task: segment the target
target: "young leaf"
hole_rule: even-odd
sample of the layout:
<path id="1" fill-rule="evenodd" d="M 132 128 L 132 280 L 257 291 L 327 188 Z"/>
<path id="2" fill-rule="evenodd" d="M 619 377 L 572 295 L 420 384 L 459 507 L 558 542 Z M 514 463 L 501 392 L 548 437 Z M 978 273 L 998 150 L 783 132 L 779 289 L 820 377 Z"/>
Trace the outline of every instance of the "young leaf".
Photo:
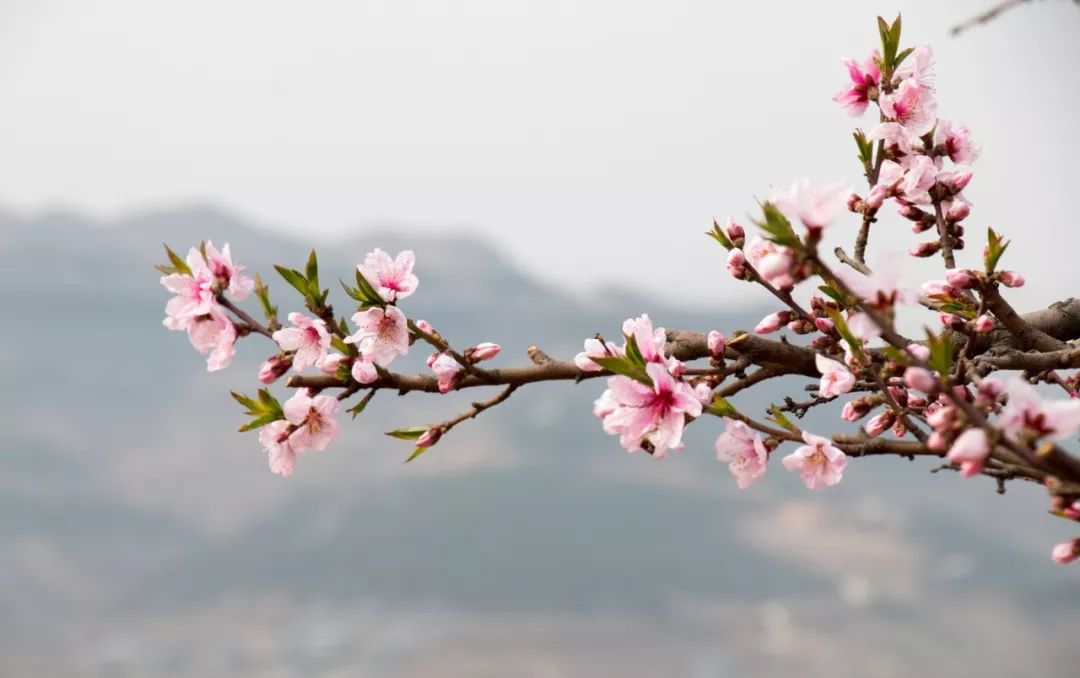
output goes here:
<path id="1" fill-rule="evenodd" d="M 727 236 L 723 229 L 715 219 L 713 221 L 713 229 L 706 232 L 706 234 L 716 240 L 727 249 L 733 249 L 734 245 Z"/>
<path id="2" fill-rule="evenodd" d="M 646 362 L 637 344 L 636 339 L 633 335 L 626 335 L 625 338 L 626 349 L 625 350 L 627 359 L 634 365 L 642 367 L 646 364 Z"/>
<path id="3" fill-rule="evenodd" d="M 186 261 L 174 252 L 168 245 L 163 243 L 165 249 L 169 260 L 172 265 L 171 267 L 160 265 L 154 267 L 166 274 L 178 273 L 191 276 L 192 272 Z"/>
<path id="4" fill-rule="evenodd" d="M 779 245 L 791 247 L 799 247 L 801 243 L 787 218 L 770 202 L 766 201 L 762 206 L 764 221 L 756 221 L 757 225 L 766 233 L 767 239 Z"/>
<path id="5" fill-rule="evenodd" d="M 272 321 L 276 320 L 278 308 L 270 303 L 268 287 L 262 280 L 260 275 L 256 274 L 254 280 L 254 291 L 256 296 L 259 300 L 263 310 L 264 314 L 268 321 Z"/>
<path id="6" fill-rule="evenodd" d="M 372 390 L 367 393 L 357 404 L 347 410 L 352 416 L 354 418 L 364 411 L 365 408 L 375 395 L 376 391 Z"/>
<path id="7" fill-rule="evenodd" d="M 779 408 L 777 405 L 773 404 L 770 407 L 769 412 L 771 416 L 765 418 L 772 422 L 791 432 L 797 433 L 798 429 L 790 420 Z"/>
<path id="8" fill-rule="evenodd" d="M 412 461 L 431 448 L 427 446 L 421 446 L 423 447 L 418 447 L 405 459 L 404 463 L 408 463 Z"/>
<path id="9" fill-rule="evenodd" d="M 738 415 L 737 410 L 724 398 L 718 394 L 713 396 L 711 403 L 706 409 L 709 413 L 722 417 L 733 417 Z"/>
<path id="10" fill-rule="evenodd" d="M 930 356 L 927 362 L 928 366 L 933 370 L 938 372 L 941 376 L 946 376 L 950 374 L 953 361 L 954 346 L 950 337 L 946 332 L 938 336 L 927 329 L 927 341 L 930 352 Z"/>
<path id="11" fill-rule="evenodd" d="M 294 288 L 302 295 L 306 298 L 309 293 L 308 285 L 307 281 L 300 272 L 280 265 L 274 265 L 274 267 L 285 281 Z"/>
<path id="12" fill-rule="evenodd" d="M 652 383 L 645 370 L 641 365 L 637 365 L 626 358 L 614 356 L 609 357 L 591 358 L 592 361 L 600 365 L 612 373 L 628 377 L 640 382 L 651 386 Z"/>
<path id="13" fill-rule="evenodd" d="M 413 426 L 415 427 L 410 427 L 393 430 L 385 433 L 388 436 L 404 440 L 414 440 L 418 439 L 432 427 L 429 426 Z"/>
<path id="14" fill-rule="evenodd" d="M 385 303 L 376 289 L 371 284 L 361 272 L 357 268 L 356 273 L 357 290 L 360 297 L 360 301 L 365 304 L 371 306 L 384 306 Z"/>
<path id="15" fill-rule="evenodd" d="M 318 279 L 318 265 L 316 251 L 312 248 L 307 262 L 305 271 L 305 275 L 309 284 L 316 288 L 319 286 Z"/>
<path id="16" fill-rule="evenodd" d="M 991 228 L 987 228 L 987 245 L 984 254 L 984 261 L 986 272 L 991 275 L 996 268 L 998 263 L 1011 241 L 1008 241 L 1003 238 Z"/>
<path id="17" fill-rule="evenodd" d="M 247 432 L 266 425 L 283 418 L 272 414 L 266 414 L 255 418 L 251 421 L 241 426 L 238 430 L 240 432 Z"/>

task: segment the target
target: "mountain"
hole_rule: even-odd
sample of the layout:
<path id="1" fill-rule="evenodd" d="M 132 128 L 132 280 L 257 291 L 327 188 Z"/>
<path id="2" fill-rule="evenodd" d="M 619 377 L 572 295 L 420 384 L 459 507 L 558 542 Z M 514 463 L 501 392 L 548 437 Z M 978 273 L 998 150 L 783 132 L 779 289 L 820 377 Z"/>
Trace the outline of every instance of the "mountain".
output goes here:
<path id="1" fill-rule="evenodd" d="M 404 466 L 408 445 L 380 434 L 389 428 L 443 420 L 473 396 L 380 395 L 327 452 L 305 455 L 291 479 L 271 475 L 254 435 L 234 432 L 243 419 L 228 390 L 254 390 L 257 364 L 273 350 L 257 337 L 242 342 L 232 368 L 210 375 L 183 335 L 160 326 L 166 296 L 151 265 L 162 259 L 162 241 L 180 250 L 202 239 L 231 243 L 236 259 L 265 275 L 283 312 L 298 307 L 270 265 L 303 263 L 306 246 L 211 206 L 142 212 L 104 223 L 61 211 L 28 217 L 0 211 L 0 376 L 0 423 L 5 431 L 0 486 L 0 675 L 769 675 L 796 670 L 809 675 L 910 675 L 914 672 L 1059 675 L 1076 661 L 1076 574 L 1048 562 L 1049 546 L 1071 534 L 1044 513 L 1045 495 L 1037 487 L 1015 484 L 1000 498 L 990 482 L 929 473 L 933 463 L 856 459 L 839 487 L 812 494 L 777 466 L 753 489 L 741 493 L 712 454 L 713 423 L 690 427 L 686 452 L 662 461 L 622 452 L 590 413 L 602 383 L 543 384 L 521 390 L 507 403 L 456 430 L 419 461 Z M 558 357 L 570 356 L 596 331 L 614 335 L 625 317 L 647 311 L 661 325 L 699 330 L 748 328 L 761 315 L 664 308 L 631 291 L 571 297 L 520 273 L 492 248 L 464 234 L 417 238 L 389 226 L 370 229 L 319 249 L 323 279 L 344 278 L 371 247 L 416 250 L 421 287 L 403 306 L 462 346 L 490 339 L 504 345 L 499 364 L 521 363 L 531 343 Z M 740 396 L 739 407 L 758 413 L 783 390 Z M 806 424 L 826 431 L 835 424 L 815 413 Z M 806 379 L 789 379 L 783 388 L 800 390 Z M 402 361 L 422 370 L 422 354 Z"/>

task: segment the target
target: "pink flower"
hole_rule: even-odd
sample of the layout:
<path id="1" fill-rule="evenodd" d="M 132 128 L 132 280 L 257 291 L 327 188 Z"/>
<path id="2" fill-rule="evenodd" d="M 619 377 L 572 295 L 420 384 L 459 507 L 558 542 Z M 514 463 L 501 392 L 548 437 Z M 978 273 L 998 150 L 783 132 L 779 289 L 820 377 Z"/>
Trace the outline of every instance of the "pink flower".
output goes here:
<path id="1" fill-rule="evenodd" d="M 870 275 L 864 275 L 856 271 L 847 269 L 838 269 L 837 274 L 846 285 L 858 296 L 872 306 L 883 309 L 898 303 L 906 303 L 910 295 L 902 285 L 902 255 L 890 254 L 880 259 Z"/>
<path id="2" fill-rule="evenodd" d="M 968 428 L 957 437 L 947 455 L 949 461 L 960 466 L 960 474 L 965 477 L 971 477 L 980 473 L 990 453 L 990 443 L 986 432 L 981 428 Z"/>
<path id="3" fill-rule="evenodd" d="M 739 224 L 730 218 L 726 222 L 725 229 L 727 236 L 731 242 L 737 246 L 739 245 L 738 241 L 745 239 L 745 231 L 742 225 Z"/>
<path id="4" fill-rule="evenodd" d="M 341 365 L 348 357 L 338 352 L 330 352 L 316 365 L 318 369 L 325 374 L 332 375 L 336 374 Z"/>
<path id="5" fill-rule="evenodd" d="M 980 149 L 971 139 L 969 130 L 966 126 L 953 124 L 945 120 L 939 120 L 934 133 L 934 145 L 943 148 L 945 152 L 954 163 L 961 164 L 969 164 L 975 161 L 980 153 Z"/>
<path id="6" fill-rule="evenodd" d="M 245 300 L 254 288 L 254 280 L 240 274 L 246 267 L 232 262 L 229 243 L 219 252 L 209 240 L 205 245 L 206 263 L 219 289 L 226 291 L 231 297 L 238 301 Z"/>
<path id="7" fill-rule="evenodd" d="M 161 284 L 176 296 L 168 301 L 165 309 L 166 317 L 163 321 L 164 326 L 171 330 L 185 330 L 193 317 L 209 314 L 215 303 L 212 274 L 201 254 L 196 248 L 191 248 L 185 260 L 193 275 L 176 273 L 163 276 L 160 280 Z"/>
<path id="8" fill-rule="evenodd" d="M 608 391 L 598 400 L 594 409 L 603 420 L 604 431 L 612 435 L 619 435 L 621 446 L 632 452 L 648 442 L 655 457 L 664 457 L 668 450 L 681 449 L 683 445 L 681 439 L 687 416 L 696 417 L 701 414 L 702 404 L 688 384 L 676 379 L 659 363 L 648 363 L 645 370 L 652 382 L 650 386 L 624 376 L 611 377 L 608 381 Z"/>
<path id="9" fill-rule="evenodd" d="M 471 349 L 467 350 L 465 356 L 472 362 L 479 362 L 491 359 L 498 355 L 501 350 L 500 345 L 489 342 L 484 342 L 479 344 Z"/>
<path id="10" fill-rule="evenodd" d="M 879 125 L 866 136 L 869 141 L 882 141 L 885 145 L 886 152 L 894 156 L 902 156 L 911 154 L 914 148 L 920 145 L 920 140 L 911 130 L 896 122 L 886 122 Z"/>
<path id="11" fill-rule="evenodd" d="M 223 369 L 231 363 L 235 356 L 236 327 L 232 321 L 219 307 L 214 306 L 208 314 L 195 317 L 189 321 L 187 328 L 189 339 L 194 347 L 202 354 L 209 354 L 207 362 L 207 371 L 211 372 Z"/>
<path id="12" fill-rule="evenodd" d="M 654 329 L 652 322 L 646 313 L 638 317 L 625 320 L 622 327 L 623 334 L 628 337 L 633 337 L 642 356 L 646 362 L 656 362 L 661 363 L 665 362 L 666 333 L 665 329 L 661 327 Z"/>
<path id="13" fill-rule="evenodd" d="M 796 260 L 794 251 L 789 248 L 780 246 L 759 236 L 755 236 L 747 245 L 745 251 L 745 258 L 764 280 L 781 289 L 791 287 L 795 282 L 794 271 Z M 729 252 L 729 270 L 731 262 L 731 257 Z"/>
<path id="14" fill-rule="evenodd" d="M 261 383 L 266 384 L 272 383 L 286 373 L 291 366 L 292 362 L 291 356 L 274 355 L 263 362 L 259 369 L 258 378 Z"/>
<path id="15" fill-rule="evenodd" d="M 581 370 L 585 372 L 598 372 L 604 369 L 592 360 L 592 358 L 619 357 L 624 355 L 623 349 L 610 342 L 602 342 L 598 339 L 594 338 L 589 338 L 584 341 L 584 351 L 577 354 L 574 359 L 575 365 Z"/>
<path id="16" fill-rule="evenodd" d="M 946 211 L 946 219 L 952 222 L 959 222 L 966 218 L 970 215 L 970 206 L 966 201 L 958 199 L 950 203 Z"/>
<path id="17" fill-rule="evenodd" d="M 729 470 L 735 478 L 739 489 L 745 489 L 767 471 L 768 452 L 760 435 L 754 432 L 744 422 L 725 418 L 725 432 L 718 437 L 715 442 L 717 460 L 729 462 Z"/>
<path id="18" fill-rule="evenodd" d="M 812 491 L 821 487 L 836 485 L 841 481 L 843 472 L 846 466 L 846 455 L 828 440 L 805 431 L 802 437 L 807 444 L 798 448 L 782 460 L 783 466 L 789 470 L 799 470 L 805 486 Z"/>
<path id="19" fill-rule="evenodd" d="M 973 328 L 976 333 L 984 334 L 993 330 L 994 326 L 993 318 L 988 314 L 982 314 L 976 318 L 973 324 Z"/>
<path id="20" fill-rule="evenodd" d="M 1068 564 L 1080 558 L 1080 538 L 1058 544 L 1053 548 L 1051 556 L 1053 560 L 1060 565 Z"/>
<path id="21" fill-rule="evenodd" d="M 379 377 L 375 364 L 372 360 L 362 355 L 353 362 L 350 371 L 351 375 L 359 384 L 369 384 L 375 382 Z"/>
<path id="22" fill-rule="evenodd" d="M 761 320 L 755 328 L 755 332 L 759 334 L 765 334 L 777 331 L 792 319 L 793 315 L 791 311 L 784 310 L 767 315 Z"/>
<path id="23" fill-rule="evenodd" d="M 407 317 L 395 306 L 388 306 L 384 308 L 374 307 L 358 312 L 352 316 L 352 321 L 358 328 L 357 332 L 345 338 L 344 342 L 356 344 L 365 356 L 381 367 L 386 367 L 399 355 L 407 354 L 409 345 L 409 334 Z"/>
<path id="24" fill-rule="evenodd" d="M 333 397 L 319 394 L 312 399 L 305 390 L 300 390 L 285 403 L 283 409 L 286 420 L 296 428 L 289 437 L 289 443 L 296 452 L 304 452 L 309 450 L 322 451 L 335 439 L 339 432 L 339 426 L 334 416 L 340 407 L 339 401 Z"/>
<path id="25" fill-rule="evenodd" d="M 998 423 L 1010 437 L 1016 438 L 1024 434 L 1055 441 L 1071 436 L 1080 428 L 1080 400 L 1043 400 L 1032 386 L 1019 378 L 1013 378 L 1005 382 L 1005 391 L 1008 396 L 1008 402 L 998 417 Z"/>
<path id="26" fill-rule="evenodd" d="M 915 48 L 912 53 L 897 70 L 896 74 L 899 78 L 912 81 L 921 87 L 932 88 L 933 70 L 933 53 L 930 45 L 922 45 Z"/>
<path id="27" fill-rule="evenodd" d="M 707 338 L 707 346 L 711 357 L 720 360 L 724 358 L 726 347 L 726 340 L 723 334 L 718 331 L 713 330 L 708 333 Z"/>
<path id="28" fill-rule="evenodd" d="M 418 279 L 412 272 L 415 261 L 415 254 L 411 250 L 401 251 L 394 260 L 383 250 L 377 248 L 366 255 L 364 263 L 358 266 L 358 270 L 379 293 L 383 300 L 392 303 L 409 296 L 414 293 L 418 285 Z"/>
<path id="29" fill-rule="evenodd" d="M 852 193 L 851 187 L 842 182 L 835 182 L 820 186 L 814 186 L 809 179 L 803 179 L 794 183 L 786 192 L 776 193 L 769 199 L 791 222 L 800 221 L 812 232 L 819 232 L 834 221 L 837 216 L 846 209 L 847 202 Z"/>
<path id="30" fill-rule="evenodd" d="M 938 177 L 938 168 L 928 156 L 920 155 L 912 159 L 905 170 L 903 178 L 898 187 L 899 195 L 908 202 L 916 204 L 928 204 L 932 202 L 929 192 L 936 182 Z"/>
<path id="31" fill-rule="evenodd" d="M 435 352 L 427 359 L 427 365 L 432 369 L 436 376 L 439 390 L 442 393 L 446 393 L 454 388 L 463 369 L 450 352 Z"/>
<path id="32" fill-rule="evenodd" d="M 331 339 L 323 320 L 311 318 L 301 313 L 294 312 L 289 314 L 288 319 L 295 327 L 281 329 L 273 333 L 273 338 L 283 350 L 294 352 L 293 367 L 297 372 L 318 364 L 326 355 L 330 347 Z"/>
<path id="33" fill-rule="evenodd" d="M 876 49 L 867 60 L 861 65 L 853 59 L 844 60 L 851 83 L 847 88 L 836 93 L 831 99 L 840 104 L 845 112 L 852 116 L 861 116 L 868 106 L 871 96 L 871 91 L 879 86 L 881 76 L 877 61 L 881 58 Z"/>
<path id="34" fill-rule="evenodd" d="M 882 111 L 886 116 L 908 128 L 917 136 L 922 136 L 931 131 L 937 120 L 936 114 L 937 104 L 930 89 L 921 85 L 913 79 L 905 80 L 890 94 L 883 94 L 879 99 L 879 104 Z"/>
<path id="35" fill-rule="evenodd" d="M 851 391 L 855 383 L 855 377 L 842 363 L 828 358 L 820 354 L 815 354 L 816 367 L 822 375 L 819 386 L 820 396 L 827 398 L 835 397 Z"/>
<path id="36" fill-rule="evenodd" d="M 726 261 L 726 265 L 729 275 L 736 279 L 744 279 L 746 276 L 746 260 L 744 252 L 738 248 L 734 248 L 729 251 Z"/>
<path id="37" fill-rule="evenodd" d="M 261 427 L 259 434 L 259 442 L 267 453 L 270 470 L 274 473 L 284 476 L 290 476 L 295 466 L 296 453 L 289 441 L 289 422 L 282 420 L 278 420 Z"/>

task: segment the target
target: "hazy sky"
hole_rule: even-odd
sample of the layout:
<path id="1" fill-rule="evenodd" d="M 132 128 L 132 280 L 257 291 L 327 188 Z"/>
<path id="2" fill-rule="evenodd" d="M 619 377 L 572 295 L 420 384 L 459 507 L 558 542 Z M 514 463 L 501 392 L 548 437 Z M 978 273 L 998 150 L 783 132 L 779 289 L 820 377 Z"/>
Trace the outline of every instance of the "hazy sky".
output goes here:
<path id="1" fill-rule="evenodd" d="M 990 223 L 1027 240 L 1006 262 L 1030 275 L 1022 306 L 1080 292 L 1072 277 L 1079 239 L 1073 197 L 1078 193 L 1080 9 L 1062 0 L 1034 3 L 959 38 L 947 37 L 947 27 L 995 0 L 952 2 L 636 2 L 628 0 L 404 0 L 320 2 L 0 0 L 0 203 L 26 211 L 61 205 L 107 216 L 130 209 L 210 200 L 277 228 L 317 237 L 390 221 L 414 231 L 466 230 L 485 235 L 524 267 L 579 293 L 598 283 L 647 287 L 650 294 L 700 303 L 743 303 L 760 299 L 757 292 L 724 279 L 720 249 L 702 235 L 712 216 L 746 216 L 758 197 L 797 178 L 860 180 L 849 135 L 854 124 L 829 98 L 844 83 L 843 56 L 864 56 L 875 44 L 874 14 L 904 12 L 907 42 L 933 42 L 941 115 L 967 123 L 985 149 L 968 194 L 976 205 L 968 224 L 977 232 Z M 878 226 L 873 241 L 904 250 L 916 240 L 904 223 L 891 218 Z M 851 217 L 830 234 L 847 243 L 857 226 Z M 970 261 L 981 248 L 981 237 L 971 234 Z"/>

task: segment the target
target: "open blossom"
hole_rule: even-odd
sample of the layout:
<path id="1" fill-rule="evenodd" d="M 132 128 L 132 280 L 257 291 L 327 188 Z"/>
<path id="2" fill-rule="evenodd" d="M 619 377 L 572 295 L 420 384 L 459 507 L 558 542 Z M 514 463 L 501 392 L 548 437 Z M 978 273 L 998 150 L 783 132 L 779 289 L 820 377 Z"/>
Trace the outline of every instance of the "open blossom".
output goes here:
<path id="1" fill-rule="evenodd" d="M 906 303 L 909 295 L 902 283 L 902 255 L 890 254 L 880 259 L 870 275 L 865 275 L 854 270 L 840 269 L 836 273 L 854 293 L 871 305 L 883 309 L 898 303 Z"/>
<path id="2" fill-rule="evenodd" d="M 820 396 L 828 398 L 835 397 L 851 391 L 855 383 L 855 376 L 842 363 L 828 358 L 820 354 L 815 354 L 816 368 L 822 375 L 819 386 Z"/>
<path id="3" fill-rule="evenodd" d="M 884 122 L 872 130 L 867 136 L 868 141 L 879 141 L 884 142 L 885 150 L 893 156 L 903 156 L 910 155 L 915 147 L 920 146 L 920 140 L 911 130 L 896 122 Z"/>
<path id="4" fill-rule="evenodd" d="M 1057 544 L 1052 550 L 1051 556 L 1054 561 L 1059 564 L 1068 564 L 1080 558 L 1080 538 Z"/>
<path id="5" fill-rule="evenodd" d="M 745 260 L 751 264 L 761 277 L 771 284 L 781 289 L 791 287 L 796 281 L 794 276 L 796 263 L 795 252 L 788 247 L 780 246 L 759 236 L 755 236 L 747 245 L 745 251 Z M 731 263 L 729 254 L 729 270 Z"/>
<path id="6" fill-rule="evenodd" d="M 946 154 L 956 164 L 969 164 L 975 161 L 980 153 L 979 147 L 972 141 L 969 129 L 963 125 L 956 125 L 945 120 L 939 120 L 934 133 L 934 146 L 943 148 Z"/>
<path id="7" fill-rule="evenodd" d="M 839 214 L 845 211 L 847 202 L 852 193 L 851 187 L 841 181 L 818 186 L 813 185 L 809 179 L 803 179 L 794 183 L 787 191 L 774 194 L 769 200 L 792 222 L 800 221 L 813 232 L 818 232 L 833 222 Z"/>
<path id="8" fill-rule="evenodd" d="M 414 293 L 418 285 L 418 278 L 412 273 L 416 257 L 411 250 L 403 251 L 393 258 L 383 250 L 377 248 L 366 255 L 364 263 L 356 267 L 366 280 L 377 290 L 384 301 L 393 303 Z"/>
<path id="9" fill-rule="evenodd" d="M 225 368 L 232 362 L 235 356 L 235 342 L 237 338 L 236 328 L 233 322 L 220 308 L 215 306 L 211 309 L 210 313 L 191 319 L 187 328 L 189 339 L 194 347 L 202 354 L 208 355 L 207 368 L 209 372 L 217 371 Z"/>
<path id="10" fill-rule="evenodd" d="M 914 49 L 912 53 L 901 65 L 895 73 L 899 78 L 912 81 L 921 87 L 931 89 L 933 84 L 933 53 L 931 45 L 920 45 Z"/>
<path id="11" fill-rule="evenodd" d="M 595 404 L 594 411 L 602 419 L 605 432 L 620 436 L 620 444 L 630 452 L 647 443 L 651 446 L 654 456 L 663 457 L 669 450 L 682 448 L 682 436 L 686 416 L 696 417 L 701 414 L 702 404 L 691 387 L 686 383 L 675 379 L 660 363 L 648 363 L 646 373 L 652 382 L 650 386 L 624 376 L 613 376 L 608 381 L 608 389 Z"/>
<path id="12" fill-rule="evenodd" d="M 300 390 L 282 406 L 286 420 L 296 428 L 289 437 L 289 443 L 295 452 L 303 452 L 311 450 L 324 451 L 339 433 L 339 426 L 334 416 L 340 407 L 340 402 L 334 397 L 323 395 L 310 397 L 305 390 Z"/>
<path id="13" fill-rule="evenodd" d="M 841 480 L 847 462 L 846 455 L 827 439 L 804 431 L 803 438 L 807 444 L 798 448 L 781 461 L 788 470 L 799 470 L 804 484 L 808 489 L 813 490 L 838 484 Z"/>
<path id="14" fill-rule="evenodd" d="M 358 312 L 352 316 L 352 321 L 358 328 L 357 332 L 345 338 L 344 342 L 356 344 L 366 357 L 381 367 L 387 367 L 397 355 L 403 355 L 408 352 L 409 342 L 408 320 L 399 308 L 388 306 L 384 308 L 374 307 Z"/>
<path id="15" fill-rule="evenodd" d="M 893 93 L 880 95 L 879 102 L 882 112 L 889 118 L 908 128 L 917 136 L 921 136 L 931 131 L 937 122 L 936 112 L 937 106 L 932 90 L 913 79 L 903 80 Z"/>
<path id="16" fill-rule="evenodd" d="M 427 359 L 427 365 L 432 369 L 436 376 L 439 390 L 442 393 L 446 393 L 454 388 L 461 373 L 463 368 L 449 352 L 444 351 L 434 353 Z"/>
<path id="17" fill-rule="evenodd" d="M 619 357 L 623 356 L 623 349 L 610 342 L 602 342 L 598 339 L 594 338 L 589 338 L 584 341 L 584 351 L 577 354 L 574 359 L 575 365 L 581 370 L 585 372 L 596 372 L 604 370 L 599 364 L 593 362 L 592 358 Z"/>
<path id="18" fill-rule="evenodd" d="M 650 318 L 646 313 L 638 317 L 625 320 L 622 327 L 623 334 L 629 337 L 633 337 L 642 356 L 646 362 L 656 362 L 661 363 L 665 362 L 666 330 L 662 327 L 654 328 Z"/>
<path id="19" fill-rule="evenodd" d="M 767 468 L 768 452 L 760 435 L 753 431 L 743 422 L 725 418 L 725 432 L 718 437 L 715 442 L 717 460 L 729 462 L 729 470 L 735 478 L 739 489 L 744 489 L 764 474 Z"/>
<path id="20" fill-rule="evenodd" d="M 845 59 L 844 63 L 847 69 L 851 83 L 844 89 L 838 92 L 833 96 L 833 100 L 841 105 L 845 112 L 852 116 L 860 116 L 865 112 L 871 98 L 871 90 L 879 87 L 881 76 L 878 60 L 880 56 L 876 49 L 867 60 L 861 65 L 854 59 Z"/>
<path id="21" fill-rule="evenodd" d="M 254 288 L 254 280 L 241 274 L 245 267 L 234 263 L 231 258 L 230 245 L 226 243 L 220 253 L 209 240 L 205 246 L 206 257 L 205 262 L 218 287 L 229 294 L 234 300 L 241 301 L 247 298 Z"/>
<path id="22" fill-rule="evenodd" d="M 1080 400 L 1043 400 L 1033 386 L 1018 378 L 1012 378 L 1005 382 L 1005 391 L 1008 396 L 1008 403 L 999 415 L 998 423 L 1011 437 L 1016 438 L 1024 434 L 1055 441 L 1071 436 L 1080 428 Z"/>
<path id="23" fill-rule="evenodd" d="M 957 437 L 949 451 L 947 457 L 949 461 L 959 465 L 961 475 L 965 477 L 971 477 L 980 473 L 990 453 L 990 443 L 986 432 L 981 428 L 968 428 Z"/>
<path id="24" fill-rule="evenodd" d="M 280 329 L 273 333 L 273 338 L 283 350 L 294 352 L 293 367 L 296 371 L 301 371 L 311 366 L 317 365 L 326 355 L 330 347 L 331 339 L 323 320 L 311 318 L 301 313 L 294 312 L 289 314 L 288 318 L 294 327 Z"/>
<path id="25" fill-rule="evenodd" d="M 282 420 L 278 420 L 261 427 L 259 434 L 259 442 L 267 453 L 270 470 L 274 473 L 284 476 L 291 475 L 295 465 L 296 453 L 289 441 L 289 422 Z"/>
<path id="26" fill-rule="evenodd" d="M 192 318 L 208 314 L 215 304 L 212 275 L 201 254 L 196 248 L 191 248 L 186 258 L 186 262 L 193 274 L 175 273 L 163 276 L 160 281 L 163 286 L 175 295 L 166 303 L 166 317 L 163 321 L 164 326 L 171 330 L 185 330 Z"/>

